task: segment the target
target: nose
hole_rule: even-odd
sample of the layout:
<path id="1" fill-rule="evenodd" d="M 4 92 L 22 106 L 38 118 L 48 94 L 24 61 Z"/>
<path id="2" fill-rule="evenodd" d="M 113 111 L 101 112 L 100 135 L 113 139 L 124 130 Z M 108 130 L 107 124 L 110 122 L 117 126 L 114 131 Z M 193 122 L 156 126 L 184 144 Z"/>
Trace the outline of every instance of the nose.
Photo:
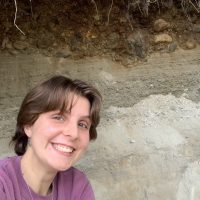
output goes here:
<path id="1" fill-rule="evenodd" d="M 68 122 L 68 123 L 64 125 L 63 129 L 63 133 L 64 135 L 69 137 L 74 140 L 78 138 L 78 128 L 76 123 L 72 122 Z"/>

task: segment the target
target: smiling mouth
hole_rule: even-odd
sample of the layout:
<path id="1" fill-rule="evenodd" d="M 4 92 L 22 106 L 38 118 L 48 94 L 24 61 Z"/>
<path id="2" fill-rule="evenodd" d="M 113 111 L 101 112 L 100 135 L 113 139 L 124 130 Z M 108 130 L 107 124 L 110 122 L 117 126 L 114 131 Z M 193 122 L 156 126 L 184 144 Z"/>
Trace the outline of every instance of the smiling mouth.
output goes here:
<path id="1" fill-rule="evenodd" d="M 71 147 L 59 144 L 53 144 L 54 148 L 59 151 L 65 153 L 73 153 L 71 152 L 75 151 L 75 149 Z"/>

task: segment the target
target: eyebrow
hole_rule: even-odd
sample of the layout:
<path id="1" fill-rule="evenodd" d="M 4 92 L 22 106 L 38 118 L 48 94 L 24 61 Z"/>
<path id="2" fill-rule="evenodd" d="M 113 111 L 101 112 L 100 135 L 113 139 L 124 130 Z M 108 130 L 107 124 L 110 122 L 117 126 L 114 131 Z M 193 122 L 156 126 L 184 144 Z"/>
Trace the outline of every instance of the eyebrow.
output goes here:
<path id="1" fill-rule="evenodd" d="M 91 119 L 91 116 L 89 115 L 85 115 L 87 116 L 81 116 L 81 118 L 87 118 Z"/>
<path id="2" fill-rule="evenodd" d="M 82 116 L 79 118 L 84 118 L 85 120 L 85 118 L 90 120 L 90 122 L 92 122 L 91 117 L 92 116 L 88 115 L 86 116 Z"/>
<path id="3" fill-rule="evenodd" d="M 85 118 L 90 120 L 92 123 L 91 115 L 82 115 L 84 116 L 80 116 L 80 118 L 84 118 L 85 120 Z M 65 115 L 66 114 L 67 115 L 71 113 L 68 111 L 61 112 L 59 109 L 57 112 L 60 114 L 64 114 Z M 57 111 L 55 111 L 55 112 L 56 112 Z"/>

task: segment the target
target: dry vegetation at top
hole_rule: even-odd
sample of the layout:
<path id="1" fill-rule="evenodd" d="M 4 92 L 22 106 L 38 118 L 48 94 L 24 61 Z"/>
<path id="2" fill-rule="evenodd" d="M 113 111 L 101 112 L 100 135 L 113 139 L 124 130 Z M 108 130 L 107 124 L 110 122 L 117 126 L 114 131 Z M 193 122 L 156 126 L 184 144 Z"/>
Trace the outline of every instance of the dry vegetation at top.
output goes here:
<path id="1" fill-rule="evenodd" d="M 1 50 L 15 55 L 24 51 L 27 53 L 38 51 L 51 56 L 63 57 L 65 58 L 71 56 L 77 58 L 85 56 L 104 55 L 111 55 L 114 60 L 127 62 L 145 58 L 152 52 L 157 51 L 172 52 L 178 48 L 193 48 L 199 44 L 199 40 L 200 26 L 199 21 L 200 1 L 196 0 L 136 0 L 79 0 L 75 1 L 65 0 L 57 0 L 53 1 L 47 0 L 19 0 L 0 0 L 0 32 Z"/>

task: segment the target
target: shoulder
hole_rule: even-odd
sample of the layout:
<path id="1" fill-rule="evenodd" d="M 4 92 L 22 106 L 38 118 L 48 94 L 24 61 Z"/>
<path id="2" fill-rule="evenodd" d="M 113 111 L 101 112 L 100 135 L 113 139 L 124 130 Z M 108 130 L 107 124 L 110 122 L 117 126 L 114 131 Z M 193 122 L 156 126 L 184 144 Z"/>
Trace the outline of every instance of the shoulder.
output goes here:
<path id="1" fill-rule="evenodd" d="M 74 182 L 78 182 L 87 183 L 88 181 L 88 179 L 84 173 L 78 169 L 73 167 L 71 167 L 71 168 L 65 171 L 61 172 L 59 172 L 61 178 L 70 180 Z"/>
<path id="2" fill-rule="evenodd" d="M 19 161 L 19 157 L 15 156 L 16 157 L 11 157 L 5 158 L 0 160 L 0 196 L 4 198 L 1 199 L 15 199 L 14 194 L 14 185 L 17 185 L 17 174 L 19 174 L 17 168 Z"/>
<path id="3" fill-rule="evenodd" d="M 5 172 L 13 168 L 15 168 L 19 161 L 19 157 L 17 156 L 12 156 L 14 157 L 9 157 L 2 159 L 0 159 L 0 172 Z"/>
<path id="4" fill-rule="evenodd" d="M 7 182 L 11 181 L 17 176 L 18 172 L 19 165 L 20 159 L 18 156 L 14 156 L 12 157 L 8 157 L 0 160 L 0 181 L 3 182 Z"/>
<path id="5" fill-rule="evenodd" d="M 8 182 L 11 181 L 17 177 L 19 173 L 20 163 L 19 165 L 20 161 L 20 157 L 18 156 L 15 156 L 6 158 L 0 160 L 0 181 Z"/>
<path id="6" fill-rule="evenodd" d="M 74 199 L 89 200 L 94 200 L 94 194 L 90 183 L 86 175 L 81 171 L 76 168 L 73 167 L 63 172 L 59 172 L 59 184 L 65 185 L 65 189 L 68 188 L 70 192 L 70 199 Z"/>

